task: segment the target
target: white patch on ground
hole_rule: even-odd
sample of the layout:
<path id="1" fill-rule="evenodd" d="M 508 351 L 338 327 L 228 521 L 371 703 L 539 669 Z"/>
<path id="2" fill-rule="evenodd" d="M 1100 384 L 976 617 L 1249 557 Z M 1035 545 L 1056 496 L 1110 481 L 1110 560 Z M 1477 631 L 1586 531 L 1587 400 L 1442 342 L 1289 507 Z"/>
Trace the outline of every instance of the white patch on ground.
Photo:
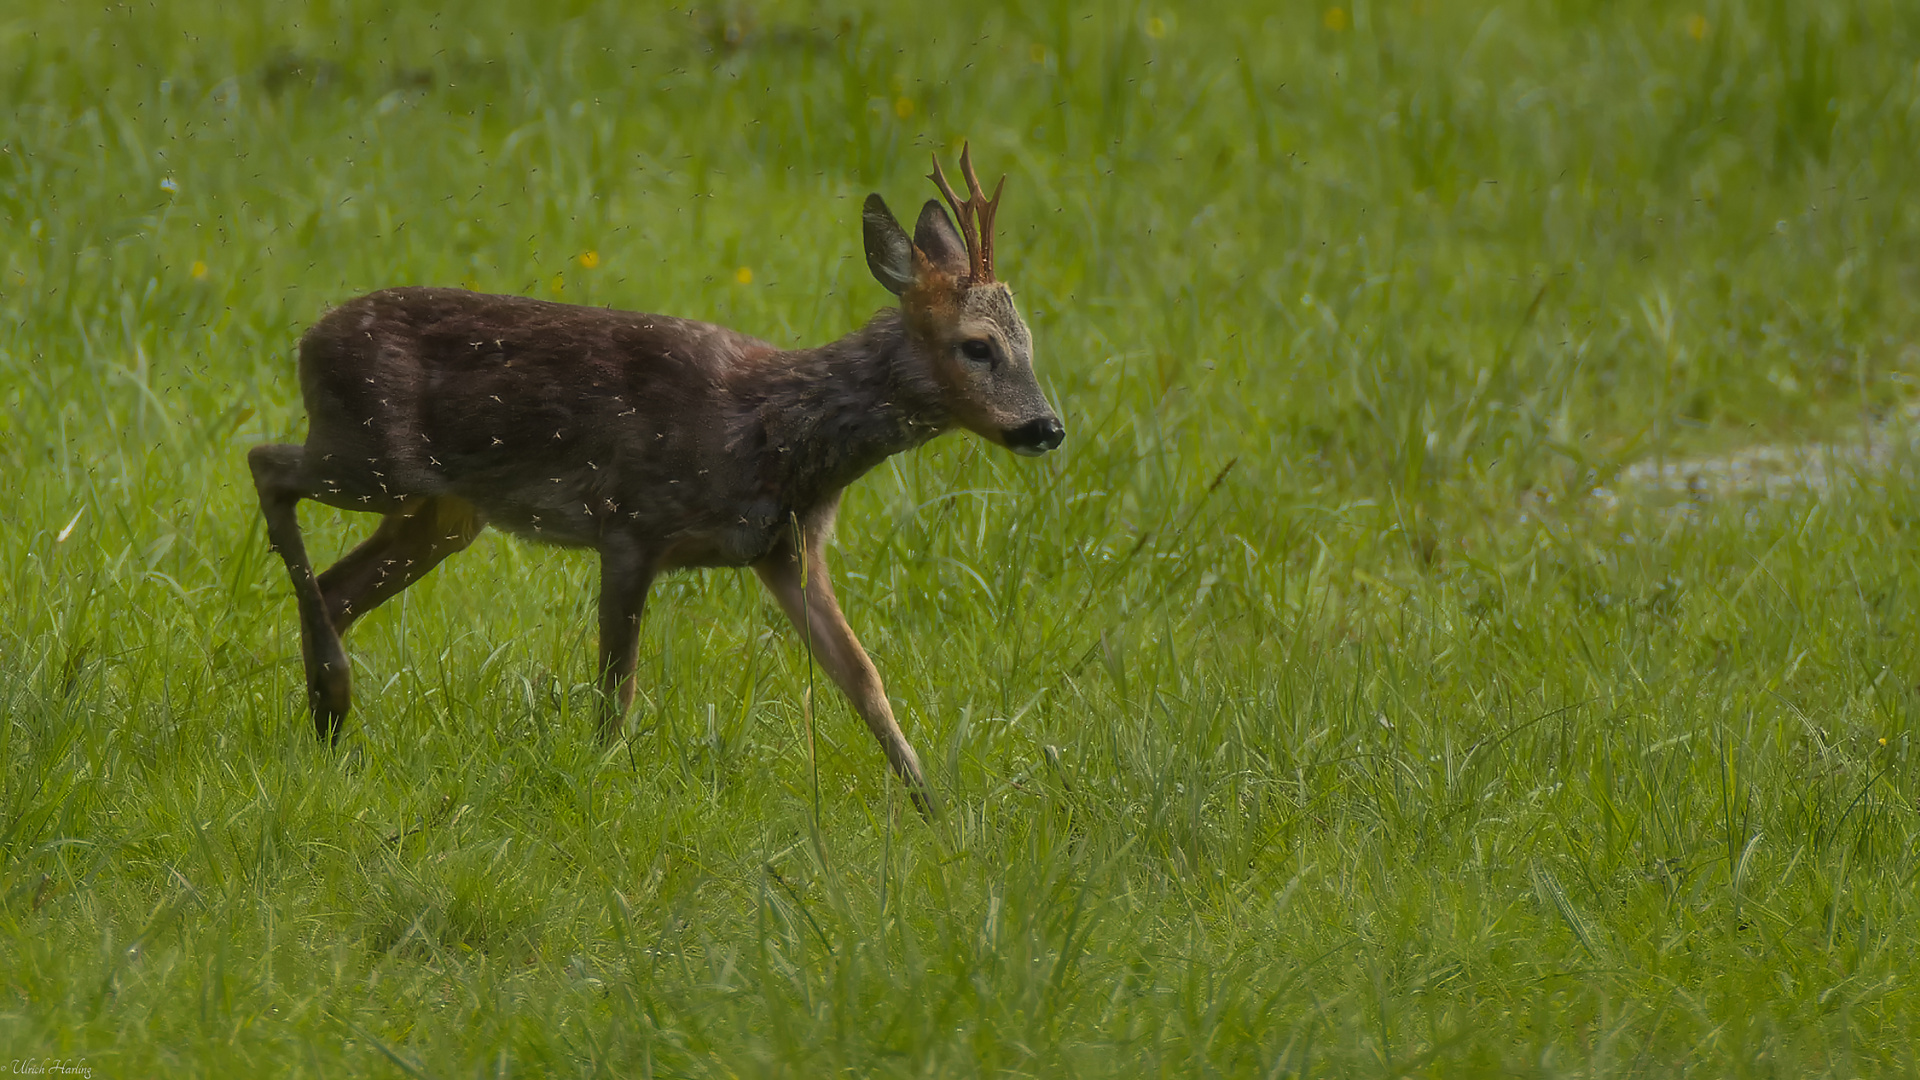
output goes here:
<path id="1" fill-rule="evenodd" d="M 1592 496 L 1612 510 L 1628 492 L 1676 494 L 1693 503 L 1741 498 L 1790 499 L 1807 493 L 1820 498 L 1839 485 L 1878 476 L 1920 451 L 1920 405 L 1912 405 L 1885 419 L 1855 429 L 1835 442 L 1796 444 L 1760 444 L 1720 455 L 1642 460 L 1618 472 L 1612 489 L 1596 487 Z"/>

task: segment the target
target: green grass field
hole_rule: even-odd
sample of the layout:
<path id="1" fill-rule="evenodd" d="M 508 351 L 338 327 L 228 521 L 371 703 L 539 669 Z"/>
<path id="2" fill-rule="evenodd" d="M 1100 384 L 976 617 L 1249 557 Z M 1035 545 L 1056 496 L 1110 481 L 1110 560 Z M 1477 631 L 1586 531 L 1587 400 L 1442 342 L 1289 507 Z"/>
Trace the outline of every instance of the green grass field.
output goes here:
<path id="1" fill-rule="evenodd" d="M 1914 738 L 1920 695 L 1920 485 L 1911 451 L 1817 493 L 1700 500 L 1613 484 L 1635 462 L 1849 437 L 1906 409 L 1920 369 L 1920 6 L 1901 0 L 1543 0 L 963 8 L 878 1 L 653 11 L 564 1 L 394 11 L 358 0 L 255 4 L 9 4 L 0 16 L 0 1059 L 86 1066 L 94 1076 L 1912 1076 L 1920 1072 L 1920 828 Z M 984 174 L 1009 173 L 999 249 L 1069 441 L 1031 462 L 958 434 L 881 467 L 849 492 L 835 550 L 841 594 L 948 806 L 935 826 L 919 820 L 846 703 L 819 679 L 816 822 L 803 648 L 749 574 L 687 573 L 654 589 L 632 740 L 605 754 L 592 741 L 595 560 L 489 535 L 353 631 L 357 707 L 339 752 L 317 747 L 305 713 L 292 591 L 265 543 L 243 453 L 304 432 L 292 346 L 327 305 L 391 283 L 451 284 L 707 318 L 786 344 L 836 338 L 888 301 L 860 257 L 858 200 L 877 189 L 898 209 L 930 196 L 926 157 L 968 139 Z M 374 523 L 305 503 L 310 548 L 328 562 Z"/>

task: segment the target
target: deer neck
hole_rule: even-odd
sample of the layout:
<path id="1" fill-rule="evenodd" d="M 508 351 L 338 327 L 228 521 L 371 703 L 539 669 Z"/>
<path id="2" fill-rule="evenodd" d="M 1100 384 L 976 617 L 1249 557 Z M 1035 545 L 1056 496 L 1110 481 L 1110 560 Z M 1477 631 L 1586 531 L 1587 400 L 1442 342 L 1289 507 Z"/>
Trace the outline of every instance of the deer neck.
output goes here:
<path id="1" fill-rule="evenodd" d="M 926 361 L 911 340 L 898 310 L 888 309 L 846 338 L 817 348 L 783 353 L 771 358 L 756 410 L 767 441 L 769 479 L 803 503 L 833 494 L 892 455 L 919 446 L 952 425 Z"/>

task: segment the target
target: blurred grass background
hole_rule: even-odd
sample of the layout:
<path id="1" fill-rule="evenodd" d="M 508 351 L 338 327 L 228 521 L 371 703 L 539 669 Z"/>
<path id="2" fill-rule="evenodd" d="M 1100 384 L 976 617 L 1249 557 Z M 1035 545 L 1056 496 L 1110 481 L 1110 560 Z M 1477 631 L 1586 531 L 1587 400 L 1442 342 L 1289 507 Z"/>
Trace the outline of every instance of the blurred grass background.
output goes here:
<path id="1" fill-rule="evenodd" d="M 1595 499 L 1627 464 L 1773 442 L 1855 438 L 1911 402 L 1920 246 L 1920 9 L 1896 0 L 1122 5 L 741 4 L 693 9 L 479 1 L 453 9 L 318 2 L 11 6 L 0 20 L 0 1043 L 9 1058 L 75 1058 L 106 1074 L 495 1075 L 1907 1075 L 1919 1068 L 1915 962 L 1915 476 L 1905 451 L 1885 471 L 1789 500 Z M 840 699 L 820 696 L 821 840 L 811 839 L 800 645 L 748 577 L 688 573 L 655 588 L 633 742 L 603 756 L 590 739 L 593 559 L 487 537 L 354 630 L 357 706 L 343 753 L 311 745 L 289 587 L 259 528 L 243 450 L 303 432 L 291 348 L 325 306 L 389 283 L 452 284 L 708 318 L 786 344 L 845 334 L 886 300 L 859 257 L 857 201 L 877 189 L 899 208 L 931 195 L 925 160 L 966 138 L 986 174 L 1010 173 L 999 247 L 1070 440 L 1032 463 L 956 435 L 882 467 L 848 494 L 836 553 L 842 597 L 950 808 L 932 829 L 910 812 Z M 373 522 L 306 506 L 317 561 L 349 547 Z"/>

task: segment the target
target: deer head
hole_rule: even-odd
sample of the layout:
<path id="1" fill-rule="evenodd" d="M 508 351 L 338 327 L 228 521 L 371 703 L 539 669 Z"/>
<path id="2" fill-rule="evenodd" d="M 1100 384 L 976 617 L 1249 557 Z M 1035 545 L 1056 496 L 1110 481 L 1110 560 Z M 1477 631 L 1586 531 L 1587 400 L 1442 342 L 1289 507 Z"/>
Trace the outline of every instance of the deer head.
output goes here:
<path id="1" fill-rule="evenodd" d="M 878 194 L 868 196 L 863 211 L 864 243 L 868 266 L 878 281 L 898 296 L 909 335 L 930 368 L 947 410 L 963 426 L 1022 455 L 1035 456 L 1057 447 L 1064 438 L 1064 426 L 1042 395 L 1033 371 L 1031 333 L 1016 309 L 1009 286 L 994 279 L 992 224 L 1005 180 L 1003 176 L 991 199 L 984 194 L 964 145 L 959 163 L 970 197 L 958 199 L 934 157 L 933 179 L 960 222 L 958 230 L 939 201 L 930 199 L 924 204 L 911 240 Z"/>

